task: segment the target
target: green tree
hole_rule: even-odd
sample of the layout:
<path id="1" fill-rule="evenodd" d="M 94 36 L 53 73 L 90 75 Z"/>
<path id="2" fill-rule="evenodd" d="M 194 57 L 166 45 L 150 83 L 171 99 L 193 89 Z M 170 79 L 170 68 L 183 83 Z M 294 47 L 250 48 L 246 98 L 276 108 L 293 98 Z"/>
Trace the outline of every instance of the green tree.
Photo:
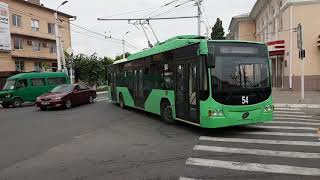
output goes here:
<path id="1" fill-rule="evenodd" d="M 212 31 L 211 36 L 212 40 L 223 40 L 225 39 L 224 35 L 225 35 L 224 29 L 222 25 L 222 20 L 221 22 L 220 18 L 217 18 L 217 20 L 213 28 L 212 27 Z"/>

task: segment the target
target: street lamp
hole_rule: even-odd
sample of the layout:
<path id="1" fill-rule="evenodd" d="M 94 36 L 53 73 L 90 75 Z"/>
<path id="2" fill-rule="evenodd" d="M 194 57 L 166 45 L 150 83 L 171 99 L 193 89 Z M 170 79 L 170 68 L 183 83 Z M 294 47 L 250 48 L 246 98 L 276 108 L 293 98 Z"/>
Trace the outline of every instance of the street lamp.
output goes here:
<path id="1" fill-rule="evenodd" d="M 127 31 L 123 36 L 122 40 L 123 50 L 123 59 L 125 59 L 125 36 L 131 32 L 129 31 Z"/>
<path id="2" fill-rule="evenodd" d="M 58 71 L 61 71 L 62 69 L 61 59 L 62 61 L 63 59 L 64 69 L 65 67 L 65 63 L 64 59 L 61 58 L 64 58 L 63 50 L 62 46 L 61 39 L 59 32 L 59 27 L 58 10 L 59 8 L 69 2 L 67 1 L 65 1 L 63 2 L 59 5 L 54 13 L 55 23 L 55 29 L 56 45 L 57 61 Z"/>

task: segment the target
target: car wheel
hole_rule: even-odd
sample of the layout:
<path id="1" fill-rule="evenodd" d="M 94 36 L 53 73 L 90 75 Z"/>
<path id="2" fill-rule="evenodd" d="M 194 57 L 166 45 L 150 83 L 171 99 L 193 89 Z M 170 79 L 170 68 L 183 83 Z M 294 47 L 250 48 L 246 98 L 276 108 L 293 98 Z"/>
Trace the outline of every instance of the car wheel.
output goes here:
<path id="1" fill-rule="evenodd" d="M 119 105 L 123 110 L 125 107 L 125 105 L 124 100 L 122 94 L 120 94 L 119 97 Z"/>
<path id="2" fill-rule="evenodd" d="M 164 121 L 170 124 L 175 124 L 176 122 L 173 118 L 172 106 L 171 105 L 169 101 L 167 100 L 166 100 L 162 102 L 161 105 L 161 116 Z"/>
<path id="3" fill-rule="evenodd" d="M 71 109 L 72 108 L 72 104 L 70 100 L 69 99 L 65 101 L 65 108 L 67 109 Z"/>
<path id="4" fill-rule="evenodd" d="M 89 96 L 89 102 L 90 104 L 94 103 L 94 99 L 93 96 Z"/>
<path id="5" fill-rule="evenodd" d="M 12 103 L 12 104 L 14 108 L 18 108 L 22 106 L 22 100 L 18 98 L 15 98 Z"/>

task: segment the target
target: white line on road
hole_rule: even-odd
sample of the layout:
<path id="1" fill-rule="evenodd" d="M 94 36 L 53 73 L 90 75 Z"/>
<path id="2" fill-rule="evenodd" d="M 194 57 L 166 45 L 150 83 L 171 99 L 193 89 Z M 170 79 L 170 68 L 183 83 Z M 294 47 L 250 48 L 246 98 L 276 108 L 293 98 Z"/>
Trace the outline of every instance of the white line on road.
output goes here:
<path id="1" fill-rule="evenodd" d="M 180 177 L 179 180 L 200 180 L 202 179 L 197 179 L 185 177 Z"/>
<path id="2" fill-rule="evenodd" d="M 295 115 L 291 114 L 293 115 L 283 114 L 275 114 L 275 117 L 287 117 L 302 118 L 313 118 L 313 116 L 307 115 Z"/>
<path id="3" fill-rule="evenodd" d="M 199 139 L 199 140 L 204 141 L 209 141 L 222 142 L 226 142 L 243 143 L 247 143 L 260 144 L 264 144 L 281 145 L 285 145 L 302 146 L 313 146 L 320 147 L 320 142 L 302 141 L 294 141 L 278 140 L 274 140 L 256 139 L 251 139 L 233 138 L 225 138 L 213 137 L 201 136 Z"/>
<path id="4" fill-rule="evenodd" d="M 278 107 L 280 108 L 276 107 L 275 109 L 276 111 L 279 110 L 294 111 L 299 111 L 302 109 L 296 108 L 282 108 Z"/>
<path id="5" fill-rule="evenodd" d="M 320 124 L 320 120 L 312 119 L 299 118 L 287 117 L 274 117 L 274 120 L 293 120 L 304 121 L 315 122 L 319 122 Z"/>
<path id="6" fill-rule="evenodd" d="M 99 98 L 101 99 L 97 99 L 94 101 L 99 102 L 104 101 L 108 99 L 109 98 Z"/>
<path id="7" fill-rule="evenodd" d="M 244 154 L 253 155 L 266 156 L 283 157 L 290 158 L 294 158 L 319 159 L 320 157 L 320 153 L 312 153 L 300 152 L 280 151 L 265 150 L 255 149 L 234 148 L 222 147 L 214 146 L 210 146 L 196 145 L 193 150 L 201 151 L 218 152 L 225 153 Z"/>
<path id="8" fill-rule="evenodd" d="M 286 126 L 274 126 L 258 125 L 253 125 L 255 126 L 251 126 L 249 127 L 259 128 L 274 129 L 279 129 L 294 130 L 309 130 L 316 131 L 317 129 L 318 128 L 310 127 L 302 127 Z"/>
<path id="9" fill-rule="evenodd" d="M 276 114 L 307 114 L 305 112 L 293 111 L 277 111 L 277 110 L 273 112 Z"/>
<path id="10" fill-rule="evenodd" d="M 271 164 L 249 163 L 228 161 L 214 160 L 195 158 L 189 158 L 186 163 L 187 165 L 202 166 L 219 168 L 237 170 L 245 171 L 262 172 L 272 173 L 285 174 L 299 175 L 312 176 L 320 176 L 320 169 L 316 168 L 311 168 L 292 166 L 283 165 Z"/>
<path id="11" fill-rule="evenodd" d="M 278 132 L 236 132 L 234 133 L 245 135 L 260 135 L 277 136 L 287 136 L 294 137 L 292 136 L 301 137 L 318 137 L 318 135 L 315 131 L 315 133 L 294 133 Z"/>
<path id="12" fill-rule="evenodd" d="M 289 121 L 274 121 L 270 122 L 266 122 L 266 124 L 290 124 L 305 125 L 309 125 L 320 126 L 320 123 L 306 122 Z"/>

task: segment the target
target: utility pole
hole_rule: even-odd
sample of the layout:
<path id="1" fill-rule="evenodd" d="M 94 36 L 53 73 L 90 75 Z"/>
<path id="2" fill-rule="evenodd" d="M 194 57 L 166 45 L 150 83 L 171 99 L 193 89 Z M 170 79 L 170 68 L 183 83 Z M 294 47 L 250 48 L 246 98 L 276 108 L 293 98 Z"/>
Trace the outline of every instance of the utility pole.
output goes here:
<path id="1" fill-rule="evenodd" d="M 123 36 L 122 42 L 123 48 L 123 59 L 125 59 L 125 36 L 131 32 L 129 31 L 127 31 Z"/>
<path id="2" fill-rule="evenodd" d="M 303 31 L 301 23 L 299 23 L 297 29 L 297 37 L 298 43 L 297 41 L 299 52 L 299 57 L 301 60 L 301 100 L 304 100 L 305 98 L 305 66 L 305 59 L 304 61 L 305 55 L 305 51 L 303 47 Z"/>
<path id="3" fill-rule="evenodd" d="M 55 23 L 55 31 L 56 45 L 57 61 L 58 70 L 59 72 L 62 71 L 62 63 L 64 67 L 63 70 L 65 70 L 65 63 L 63 49 L 60 35 L 59 31 L 59 27 L 58 10 L 59 8 L 67 3 L 68 3 L 68 1 L 64 1 L 59 5 L 54 13 Z"/>
<path id="4" fill-rule="evenodd" d="M 202 14 L 201 7 L 202 0 L 197 0 L 198 14 L 198 35 L 201 36 L 201 18 Z"/>

